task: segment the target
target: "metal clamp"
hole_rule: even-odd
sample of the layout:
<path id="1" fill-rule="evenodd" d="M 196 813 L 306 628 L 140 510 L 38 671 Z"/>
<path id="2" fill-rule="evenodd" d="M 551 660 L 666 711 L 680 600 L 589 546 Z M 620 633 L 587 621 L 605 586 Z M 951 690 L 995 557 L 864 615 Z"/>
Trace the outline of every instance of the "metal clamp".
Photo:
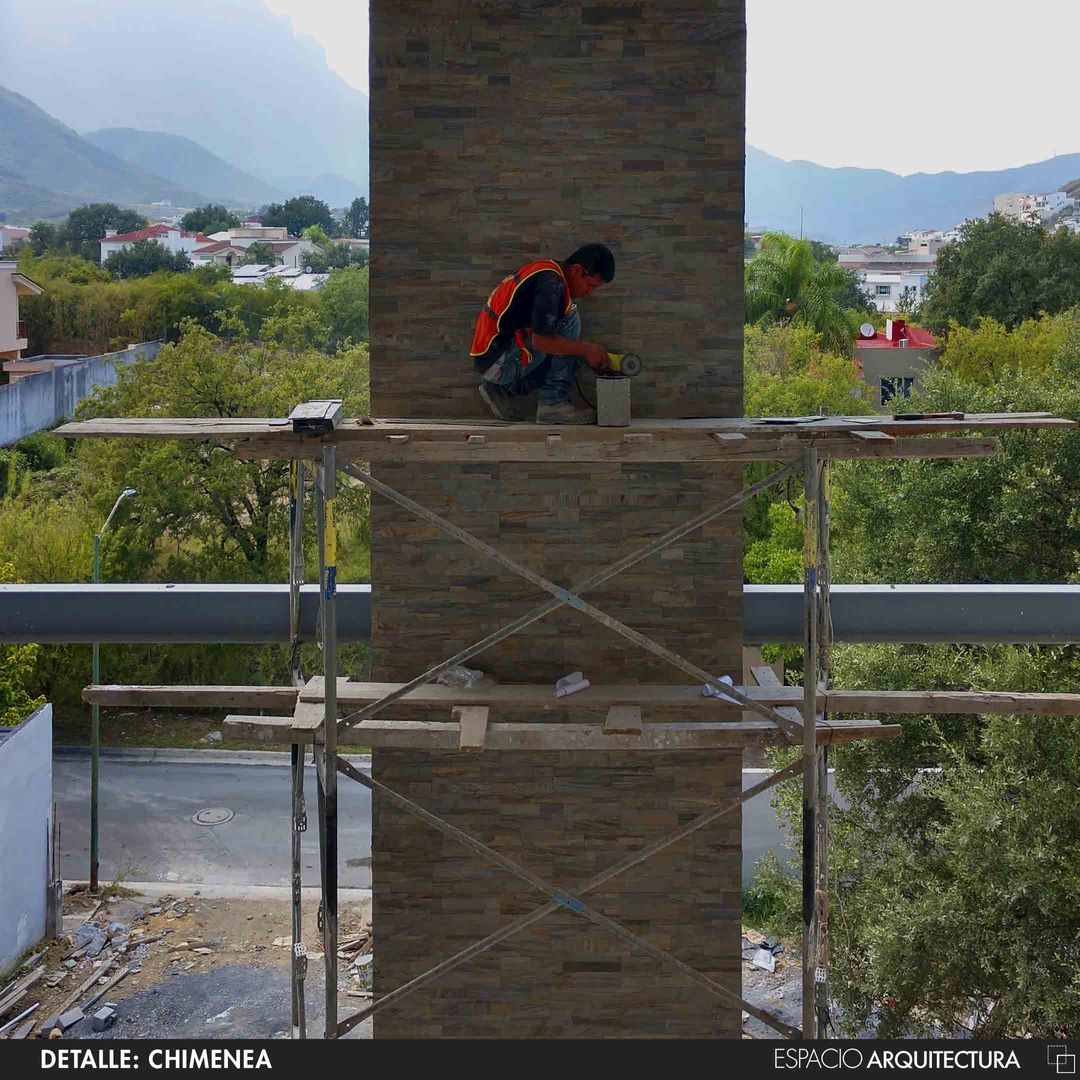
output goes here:
<path id="1" fill-rule="evenodd" d="M 308 962 L 308 957 L 306 949 L 306 945 L 302 942 L 294 942 L 293 947 L 293 955 L 296 965 L 296 970 L 297 976 L 301 981 L 306 977 Z"/>
<path id="2" fill-rule="evenodd" d="M 583 913 L 585 905 L 581 900 L 566 893 L 558 889 L 554 894 L 554 899 L 559 903 L 574 912 L 579 914 Z"/>

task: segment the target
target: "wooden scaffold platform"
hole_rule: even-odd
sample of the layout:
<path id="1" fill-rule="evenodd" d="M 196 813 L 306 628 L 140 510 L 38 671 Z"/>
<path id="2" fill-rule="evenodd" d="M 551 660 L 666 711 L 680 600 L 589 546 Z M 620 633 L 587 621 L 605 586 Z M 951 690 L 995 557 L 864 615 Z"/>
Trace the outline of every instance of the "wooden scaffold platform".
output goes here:
<path id="1" fill-rule="evenodd" d="M 864 714 L 962 713 L 1080 714 L 1080 695 L 859 691 L 830 688 L 829 461 L 987 456 L 997 451 L 996 430 L 1072 428 L 1076 424 L 1041 412 L 905 420 L 888 417 L 714 418 L 639 421 L 624 429 L 474 422 L 351 419 L 324 435 L 301 435 L 279 419 L 105 418 L 64 425 L 55 433 L 66 438 L 123 438 L 203 441 L 239 457 L 290 460 L 290 686 L 89 686 L 83 698 L 102 706 L 222 707 L 236 711 L 225 720 L 226 736 L 289 745 L 292 753 L 293 1037 L 305 1037 L 304 982 L 307 963 L 300 927 L 300 836 L 307 826 L 303 781 L 305 747 L 312 746 L 316 772 L 322 896 L 320 915 L 326 970 L 326 1038 L 340 1037 L 368 1017 L 560 908 L 572 911 L 790 1038 L 825 1038 L 828 1022 L 828 747 L 856 740 L 894 738 L 902 729 Z M 468 753 L 555 750 L 666 751 L 739 748 L 769 742 L 802 750 L 790 765 L 580 884 L 548 881 L 389 787 L 360 772 L 338 755 L 339 744 L 444 750 Z M 803 785 L 803 1009 L 801 1030 L 759 1007 L 587 904 L 583 896 L 785 780 L 799 775 Z M 579 581 L 556 583 L 374 477 L 361 466 L 370 462 L 539 462 L 779 462 L 778 470 Z M 734 686 L 590 603 L 584 595 L 764 491 L 801 473 L 805 491 L 804 686 L 784 686 L 769 668 L 754 668 L 755 685 Z M 337 776 L 340 772 L 525 882 L 543 899 L 538 906 L 342 1020 L 337 1016 Z M 535 586 L 547 600 L 404 683 L 372 683 L 338 679 L 336 656 L 336 497 L 339 471 Z M 557 700 L 550 685 L 481 683 L 464 689 L 436 684 L 438 676 L 567 605 L 683 673 L 684 683 L 598 685 Z M 302 527 L 308 463 L 312 463 L 316 514 L 323 674 L 305 678 L 299 660 L 299 592 L 303 579 Z"/>

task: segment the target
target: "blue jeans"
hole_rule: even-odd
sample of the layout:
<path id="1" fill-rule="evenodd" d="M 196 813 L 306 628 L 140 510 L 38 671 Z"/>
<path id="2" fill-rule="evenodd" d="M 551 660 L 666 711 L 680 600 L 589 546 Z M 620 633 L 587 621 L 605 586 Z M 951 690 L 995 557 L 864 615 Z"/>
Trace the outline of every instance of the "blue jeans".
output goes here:
<path id="1" fill-rule="evenodd" d="M 520 349 L 515 343 L 485 371 L 484 378 L 505 388 L 516 395 L 524 396 L 539 388 L 539 404 L 551 405 L 568 400 L 570 385 L 583 362 L 580 356 L 552 355 L 533 348 L 530 340 L 526 340 L 532 356 L 527 365 L 522 366 Z M 574 305 L 568 314 L 558 322 L 552 333 L 575 341 L 581 338 L 581 324 L 577 309 Z"/>

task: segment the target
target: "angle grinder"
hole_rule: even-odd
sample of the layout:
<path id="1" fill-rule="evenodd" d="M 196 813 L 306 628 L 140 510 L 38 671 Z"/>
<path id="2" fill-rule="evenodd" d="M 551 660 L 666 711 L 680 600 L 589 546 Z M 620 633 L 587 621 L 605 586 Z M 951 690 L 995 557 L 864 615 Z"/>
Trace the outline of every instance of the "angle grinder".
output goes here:
<path id="1" fill-rule="evenodd" d="M 608 372 L 629 377 L 635 377 L 643 371 L 643 361 L 639 355 L 632 353 L 614 353 L 608 352 Z"/>

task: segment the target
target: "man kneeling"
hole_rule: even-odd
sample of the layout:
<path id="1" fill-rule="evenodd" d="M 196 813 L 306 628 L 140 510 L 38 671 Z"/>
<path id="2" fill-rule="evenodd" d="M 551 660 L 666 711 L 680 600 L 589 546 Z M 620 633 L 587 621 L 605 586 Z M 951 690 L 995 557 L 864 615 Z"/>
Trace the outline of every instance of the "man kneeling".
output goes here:
<path id="1" fill-rule="evenodd" d="M 595 370 L 603 370 L 608 364 L 607 349 L 599 343 L 581 340 L 581 324 L 575 300 L 589 295 L 613 280 L 615 267 L 613 253 L 602 243 L 582 246 L 562 262 L 546 259 L 529 263 L 496 285 L 479 316 L 470 353 L 477 371 L 483 375 L 478 393 L 499 420 L 520 421 L 517 400 L 538 388 L 537 424 L 596 424 L 595 409 L 576 410 L 569 400 L 569 387 L 583 362 Z"/>

